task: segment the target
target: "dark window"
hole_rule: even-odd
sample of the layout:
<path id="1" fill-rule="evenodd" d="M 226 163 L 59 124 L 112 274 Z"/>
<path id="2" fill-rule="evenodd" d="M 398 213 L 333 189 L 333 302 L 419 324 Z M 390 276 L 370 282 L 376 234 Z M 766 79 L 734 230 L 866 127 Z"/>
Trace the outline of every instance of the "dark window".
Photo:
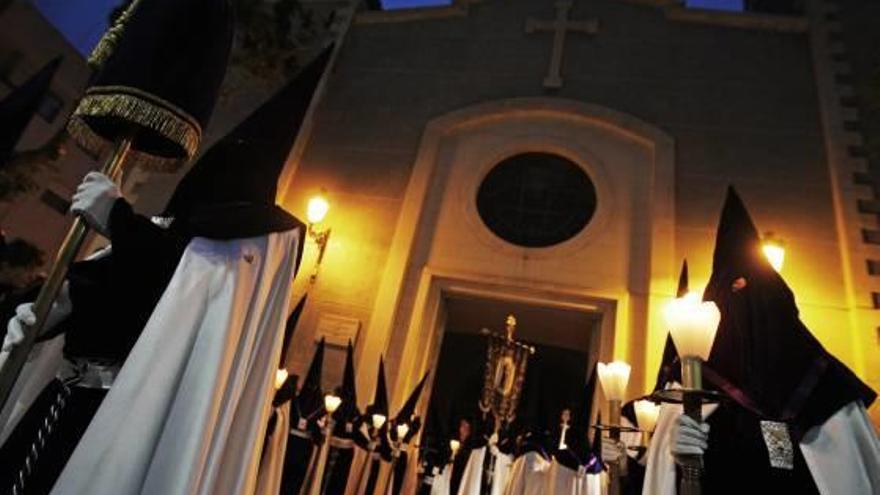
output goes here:
<path id="1" fill-rule="evenodd" d="M 63 106 L 62 100 L 53 92 L 49 91 L 40 103 L 38 110 L 39 115 L 48 123 L 52 123 L 56 118 L 60 112 Z"/>
<path id="2" fill-rule="evenodd" d="M 46 189 L 41 196 L 41 201 L 54 210 L 62 215 L 66 215 L 70 208 L 70 202 L 50 189 Z"/>
<path id="3" fill-rule="evenodd" d="M 526 247 L 547 247 L 563 242 L 577 235 L 590 221 L 596 210 L 596 190 L 588 175 L 577 165 L 568 159 L 550 153 L 525 153 L 505 159 L 492 169 L 479 187 L 477 198 L 477 208 L 480 216 L 488 228 L 499 237 L 515 245 Z"/>

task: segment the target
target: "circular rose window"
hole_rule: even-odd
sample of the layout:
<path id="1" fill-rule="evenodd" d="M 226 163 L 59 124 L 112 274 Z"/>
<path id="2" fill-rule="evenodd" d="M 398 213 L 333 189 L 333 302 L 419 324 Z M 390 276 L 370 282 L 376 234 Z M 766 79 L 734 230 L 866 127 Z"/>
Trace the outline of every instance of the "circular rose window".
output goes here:
<path id="1" fill-rule="evenodd" d="M 574 162 L 555 154 L 535 152 L 516 155 L 502 161 L 491 170 L 480 185 L 477 196 L 477 210 L 485 225 L 496 235 L 507 242 L 524 247 L 545 247 L 558 244 L 574 237 L 587 225 L 595 213 L 597 200 L 595 187 L 587 174 Z"/>

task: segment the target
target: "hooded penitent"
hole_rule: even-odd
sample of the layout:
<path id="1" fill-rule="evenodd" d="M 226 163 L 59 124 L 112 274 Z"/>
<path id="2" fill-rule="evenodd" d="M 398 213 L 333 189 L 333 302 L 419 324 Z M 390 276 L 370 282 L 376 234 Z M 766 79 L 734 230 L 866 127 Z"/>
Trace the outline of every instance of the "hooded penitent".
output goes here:
<path id="1" fill-rule="evenodd" d="M 388 418 L 389 412 L 388 398 L 384 366 L 384 359 L 380 357 L 377 379 L 377 383 L 373 402 L 368 406 L 367 411 L 368 415 L 380 414 Z"/>
<path id="2" fill-rule="evenodd" d="M 390 482 L 390 493 L 395 495 L 401 493 L 409 458 L 409 443 L 418 433 L 421 428 L 421 418 L 415 415 L 416 409 L 428 376 L 426 373 L 412 391 L 392 421 L 395 428 L 389 432 L 393 441 L 398 443 L 401 447 L 397 459 L 394 463 Z M 396 428 L 403 424 L 408 425 L 408 433 L 402 438 L 398 438 Z"/>
<path id="3" fill-rule="evenodd" d="M 98 155 L 131 129 L 135 132 L 131 153 L 136 160 L 164 169 L 170 169 L 192 158 L 197 150 L 205 128 L 214 108 L 233 38 L 233 20 L 231 0 L 134 0 L 97 45 L 90 61 L 97 71 L 68 124 L 69 133 L 83 146 Z"/>
<path id="4" fill-rule="evenodd" d="M 353 353 L 353 347 L 350 340 L 347 345 L 345 366 L 343 374 L 343 381 L 339 389 L 338 394 L 342 401 L 340 406 L 334 414 L 336 425 L 334 436 L 338 436 L 344 438 L 351 438 L 354 423 L 359 415 L 357 403 L 356 380 Z"/>
<path id="5" fill-rule="evenodd" d="M 842 363 L 826 351 L 801 321 L 792 291 L 763 255 L 758 232 L 737 193 L 730 187 L 718 227 L 712 274 L 704 294 L 704 299 L 714 301 L 720 310 L 721 320 L 707 366 L 710 370 L 704 377 L 721 389 L 743 407 L 767 419 L 786 422 L 793 427 L 794 437 L 823 421 L 846 404 L 859 399 L 867 408 L 877 395 Z"/>
<path id="6" fill-rule="evenodd" d="M 572 446 L 570 454 L 576 455 L 581 465 L 590 467 L 591 457 L 590 441 L 589 437 L 592 430 L 591 416 L 596 387 L 597 373 L 595 365 L 590 373 L 589 377 L 583 391 L 580 402 L 573 412 L 573 435 L 577 436 L 571 443 Z"/>
<path id="7" fill-rule="evenodd" d="M 325 346 L 325 342 L 322 338 L 316 349 L 301 388 L 291 404 L 291 427 L 285 454 L 284 466 L 281 484 L 281 493 L 298 493 L 306 475 L 315 445 L 315 441 L 320 435 L 320 429 L 317 422 L 323 411 L 323 391 L 321 385 L 321 379 Z"/>
<path id="8" fill-rule="evenodd" d="M 360 414 L 357 404 L 356 382 L 352 342 L 348 341 L 346 352 L 346 362 L 343 375 L 343 381 L 336 394 L 343 400 L 334 414 L 335 426 L 331 440 L 329 457 L 324 477 L 325 493 L 344 493 L 348 479 L 354 454 L 354 438 L 357 433 L 356 429 Z"/>
<path id="9" fill-rule="evenodd" d="M 448 483 L 449 476 L 442 477 L 442 472 L 449 459 L 448 448 L 448 442 L 449 438 L 437 414 L 428 414 L 428 423 L 424 434 L 421 439 L 418 458 L 420 463 L 418 488 L 417 495 L 430 495 L 436 484 L 440 483 L 442 478 L 444 482 Z"/>
<path id="10" fill-rule="evenodd" d="M 9 469 L 20 471 L 14 477 L 28 483 L 28 490 L 48 491 L 71 454 L 107 394 L 107 387 L 94 387 L 85 376 L 98 365 L 104 367 L 103 379 L 111 380 L 141 333 L 166 288 L 190 239 L 161 231 L 145 218 L 135 215 L 122 197 L 114 203 L 109 220 L 113 253 L 100 259 L 73 264 L 68 274 L 73 314 L 52 331 L 66 332 L 64 354 L 68 360 L 77 362 L 79 381 L 53 381 L 36 397 L 14 399 L 30 406 L 13 433 L 19 445 L 10 438 L 1 456 L 11 462 L 0 463 L 0 481 Z M 116 40 L 113 46 L 105 45 L 106 64 L 94 78 L 69 123 L 70 134 L 91 151 L 101 152 L 102 136 L 111 142 L 135 129 L 135 157 L 163 164 L 191 156 L 200 142 L 201 128 L 211 114 L 231 46 L 233 19 L 227 0 L 138 0 L 127 16 L 129 30 L 116 30 L 107 36 Z M 67 466 L 76 462 L 85 478 L 91 470 L 87 466 L 96 456 L 72 454 Z M 107 436 L 90 448 L 104 448 L 124 435 Z M 25 372 L 19 377 L 19 390 L 33 390 Z M 103 428 L 124 415 L 108 414 L 96 428 Z M 53 455 L 43 455 L 29 446 L 42 437 L 36 444 Z M 140 466 L 138 458 L 124 467 Z M 140 440 L 139 447 L 148 448 L 149 444 Z M 92 488 L 104 483 L 95 479 Z M 40 337 L 55 337 L 50 331 Z M 66 404 L 60 414 L 57 404 Z M 69 493 L 77 491 L 65 485 Z"/>
<path id="11" fill-rule="evenodd" d="M 364 493 L 373 493 L 379 480 L 379 470 L 381 459 L 390 459 L 391 453 L 386 434 L 389 428 L 389 413 L 388 398 L 384 366 L 384 359 L 380 356 L 377 378 L 377 382 L 373 401 L 367 408 L 361 420 L 363 427 L 359 427 L 355 439 L 357 445 L 364 449 L 369 451 L 370 439 L 364 434 L 364 428 L 376 435 L 378 442 L 371 457 L 365 461 L 358 476 L 359 490 L 365 487 Z M 375 414 L 384 416 L 385 421 L 377 433 L 372 428 L 372 418 Z"/>
<path id="12" fill-rule="evenodd" d="M 282 384 L 275 392 L 272 403 L 273 411 L 266 434 L 267 438 L 273 434 L 276 417 L 275 410 L 293 399 L 296 395 L 296 388 L 298 380 L 297 376 L 292 374 L 287 376 Z M 308 294 L 304 294 L 286 321 L 282 344 L 282 349 L 278 366 L 279 371 L 285 367 L 286 359 L 290 342 L 298 322 L 306 303 Z"/>
<path id="13" fill-rule="evenodd" d="M 28 124 L 39 109 L 40 105 L 48 93 L 52 79 L 62 61 L 61 57 L 56 57 L 20 86 L 16 88 L 0 102 L 0 167 L 4 166 L 12 156 L 17 145 Z"/>
<path id="14" fill-rule="evenodd" d="M 703 388 L 720 390 L 726 398 L 713 408 L 704 407 L 703 416 L 711 429 L 703 456 L 703 493 L 743 493 L 757 489 L 762 493 L 875 493 L 878 483 L 873 473 L 879 472 L 880 445 L 863 408 L 874 400 L 874 394 L 851 371 L 826 351 L 800 320 L 792 291 L 764 257 L 758 232 L 737 194 L 731 188 L 727 195 L 718 228 L 712 275 L 703 297 L 717 304 L 721 318 L 709 358 L 703 367 Z M 675 423 L 682 406 L 664 405 L 647 453 L 645 487 L 653 493 L 675 493 L 676 470 L 669 452 L 674 442 Z"/>
<path id="15" fill-rule="evenodd" d="M 279 368 L 284 368 L 288 357 L 289 347 L 308 298 L 308 294 L 307 293 L 302 296 L 294 309 L 288 318 L 285 325 L 285 331 L 283 336 L 281 357 L 279 363 Z"/>

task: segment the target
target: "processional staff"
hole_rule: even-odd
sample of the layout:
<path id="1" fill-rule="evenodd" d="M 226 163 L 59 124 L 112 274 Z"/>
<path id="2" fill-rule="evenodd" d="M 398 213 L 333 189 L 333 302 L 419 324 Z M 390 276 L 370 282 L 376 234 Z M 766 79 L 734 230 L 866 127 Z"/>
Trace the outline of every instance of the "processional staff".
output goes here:
<path id="1" fill-rule="evenodd" d="M 68 131 L 80 145 L 97 156 L 108 156 L 100 172 L 118 182 L 125 165 L 136 163 L 158 171 L 172 172 L 195 155 L 202 137 L 202 131 L 212 113 L 226 66 L 231 40 L 232 15 L 229 0 L 202 0 L 182 4 L 168 0 L 134 0 L 102 38 L 89 59 L 90 65 L 97 70 L 67 125 Z M 71 265 L 81 248 L 89 230 L 85 221 L 77 216 L 67 233 L 33 307 L 36 320 L 26 331 L 22 342 L 13 348 L 4 362 L 0 364 L 0 409 L 4 406 L 33 346 L 40 334 Z M 180 36 L 166 34 L 184 32 L 187 23 L 197 16 L 206 26 L 200 38 L 180 43 Z"/>
<path id="2" fill-rule="evenodd" d="M 667 307 L 664 315 L 673 341 L 681 359 L 682 388 L 658 391 L 653 396 L 662 401 L 683 404 L 684 414 L 698 422 L 702 421 L 702 405 L 706 403 L 719 402 L 720 393 L 702 389 L 702 363 L 707 360 L 712 347 L 720 320 L 720 313 L 714 302 L 708 301 L 703 302 L 696 293 L 690 292 L 673 300 Z M 680 495 L 697 495 L 701 494 L 702 459 L 700 455 L 681 456 L 680 462 L 682 471 L 679 490 Z"/>
<path id="3" fill-rule="evenodd" d="M 319 451 L 317 455 L 315 464 L 310 467 L 305 481 L 302 486 L 301 492 L 304 495 L 321 495 L 324 484 L 324 473 L 328 459 L 332 434 L 335 426 L 334 414 L 341 404 L 343 400 L 338 396 L 329 394 L 324 397 L 324 403 L 326 414 L 324 420 L 323 434 L 324 438 Z"/>
<path id="4" fill-rule="evenodd" d="M 630 365 L 622 361 L 614 361 L 610 363 L 598 363 L 597 368 L 599 381 L 609 405 L 609 425 L 596 425 L 597 428 L 608 430 L 610 438 L 616 442 L 620 442 L 622 430 L 626 429 L 621 424 L 621 416 L 622 406 L 631 371 Z M 625 455 L 609 465 L 609 486 L 608 491 L 609 495 L 619 495 L 621 491 L 621 463 L 626 461 Z"/>
<path id="5" fill-rule="evenodd" d="M 493 434 L 496 438 L 503 424 L 509 424 L 514 420 L 519 402 L 529 359 L 535 352 L 535 348 L 513 339 L 517 324 L 515 316 L 511 314 L 506 317 L 504 335 L 498 335 L 485 328 L 480 332 L 490 337 L 487 353 L 487 361 L 483 387 L 479 405 L 481 411 L 485 414 L 491 413 L 494 419 Z M 489 488 L 492 482 L 496 458 L 492 456 L 489 462 L 488 471 L 484 477 Z"/>

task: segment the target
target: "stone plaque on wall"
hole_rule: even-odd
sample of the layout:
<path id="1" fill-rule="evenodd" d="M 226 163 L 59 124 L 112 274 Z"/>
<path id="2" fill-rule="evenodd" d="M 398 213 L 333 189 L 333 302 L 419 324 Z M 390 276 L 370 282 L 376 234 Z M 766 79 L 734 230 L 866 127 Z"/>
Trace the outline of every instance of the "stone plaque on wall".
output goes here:
<path id="1" fill-rule="evenodd" d="M 345 347 L 350 339 L 353 345 L 356 341 L 361 322 L 358 319 L 331 313 L 324 313 L 319 316 L 314 340 L 319 341 L 322 337 L 326 339 L 326 344 L 342 347 Z"/>

